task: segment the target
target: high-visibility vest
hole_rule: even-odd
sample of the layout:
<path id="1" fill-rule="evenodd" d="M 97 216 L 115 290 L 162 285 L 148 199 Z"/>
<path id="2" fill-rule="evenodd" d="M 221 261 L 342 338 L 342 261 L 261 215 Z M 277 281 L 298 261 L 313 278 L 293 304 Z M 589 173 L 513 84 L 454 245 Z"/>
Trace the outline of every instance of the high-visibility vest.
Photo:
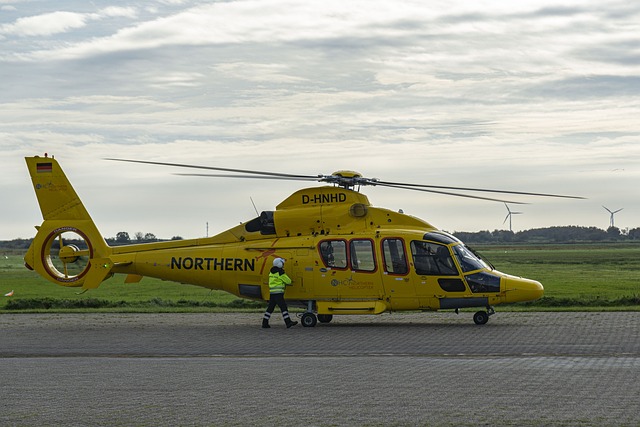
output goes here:
<path id="1" fill-rule="evenodd" d="M 292 284 L 291 278 L 286 274 L 281 274 L 277 272 L 275 273 L 269 273 L 269 285 L 270 293 L 284 293 L 286 285 Z"/>

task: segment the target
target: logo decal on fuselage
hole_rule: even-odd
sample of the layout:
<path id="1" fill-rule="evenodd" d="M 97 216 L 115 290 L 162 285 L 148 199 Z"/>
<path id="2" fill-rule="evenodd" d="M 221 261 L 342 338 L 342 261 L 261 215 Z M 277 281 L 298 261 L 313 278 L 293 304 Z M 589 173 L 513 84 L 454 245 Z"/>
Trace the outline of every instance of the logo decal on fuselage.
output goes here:
<path id="1" fill-rule="evenodd" d="M 215 271 L 255 271 L 255 259 L 234 258 L 184 257 L 172 257 L 170 269 L 192 270 Z"/>

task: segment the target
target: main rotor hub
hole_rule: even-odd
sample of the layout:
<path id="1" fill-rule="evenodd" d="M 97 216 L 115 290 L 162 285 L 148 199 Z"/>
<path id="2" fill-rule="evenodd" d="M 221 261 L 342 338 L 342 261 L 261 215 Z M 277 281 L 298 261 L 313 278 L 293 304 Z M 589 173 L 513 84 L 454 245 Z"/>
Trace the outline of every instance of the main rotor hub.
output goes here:
<path id="1" fill-rule="evenodd" d="M 333 173 L 332 176 L 336 176 L 346 178 L 362 178 L 362 176 L 359 172 L 347 170 L 341 170 Z"/>
<path id="2" fill-rule="evenodd" d="M 341 170 L 333 173 L 332 175 L 321 178 L 320 181 L 328 182 L 338 186 L 346 189 L 353 190 L 357 187 L 364 185 L 375 185 L 376 179 L 364 178 L 359 172 L 347 170 Z"/>

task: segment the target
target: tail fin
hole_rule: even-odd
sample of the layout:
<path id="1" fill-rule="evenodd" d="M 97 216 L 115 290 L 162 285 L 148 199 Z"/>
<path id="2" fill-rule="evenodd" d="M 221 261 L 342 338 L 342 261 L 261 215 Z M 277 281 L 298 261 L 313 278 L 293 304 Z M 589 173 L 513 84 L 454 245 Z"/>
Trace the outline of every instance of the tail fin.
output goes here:
<path id="1" fill-rule="evenodd" d="M 111 249 L 106 243 L 57 161 L 53 157 L 29 157 L 25 158 L 44 221 L 41 226 L 36 227 L 38 231 L 25 257 L 25 265 L 50 281 L 65 286 L 95 288 L 104 280 L 112 275 L 111 270 L 114 264 L 110 261 Z"/>
<path id="2" fill-rule="evenodd" d="M 90 216 L 56 160 L 48 157 L 36 157 L 25 158 L 42 214 L 44 220 L 91 220 Z"/>

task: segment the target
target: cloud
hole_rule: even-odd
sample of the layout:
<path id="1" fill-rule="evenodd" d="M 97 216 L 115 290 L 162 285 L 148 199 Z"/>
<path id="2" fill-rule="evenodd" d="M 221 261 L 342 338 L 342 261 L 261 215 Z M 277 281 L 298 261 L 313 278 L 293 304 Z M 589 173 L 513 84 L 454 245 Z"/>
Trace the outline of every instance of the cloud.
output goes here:
<path id="1" fill-rule="evenodd" d="M 0 25 L 0 34 L 22 37 L 30 37 L 49 36 L 68 32 L 77 29 L 85 27 L 89 21 L 101 20 L 106 18 L 125 17 L 132 18 L 136 16 L 136 12 L 134 8 L 128 7 L 108 7 L 95 13 L 80 13 L 64 11 L 59 11 L 19 18 L 14 23 Z"/>
<path id="2" fill-rule="evenodd" d="M 212 67 L 213 69 L 228 77 L 243 79 L 249 81 L 277 83 L 294 83 L 306 81 L 307 79 L 289 74 L 293 67 L 285 64 L 264 64 L 245 62 L 222 63 Z"/>
<path id="3" fill-rule="evenodd" d="M 196 6 L 171 15 L 124 28 L 109 36 L 83 41 L 52 51 L 41 50 L 32 52 L 24 57 L 39 58 L 77 58 L 85 56 L 132 49 L 150 49 L 175 45 L 213 45 L 269 41 L 269 43 L 298 41 L 302 40 L 337 39 L 348 35 L 367 39 L 378 34 L 382 36 L 399 35 L 407 31 L 402 27 L 384 27 L 386 22 L 402 19 L 407 15 L 429 15 L 429 9 L 411 3 L 392 5 L 382 2 L 375 2 L 372 8 L 368 2 L 334 3 L 328 5 L 294 1 L 255 1 L 249 0 Z"/>
<path id="4" fill-rule="evenodd" d="M 25 37 L 34 36 L 47 36 L 66 32 L 70 30 L 85 27 L 88 16 L 85 14 L 59 11 L 30 17 L 20 18 L 12 24 L 5 24 L 0 27 L 0 33 Z"/>
<path id="5" fill-rule="evenodd" d="M 131 7 L 125 7 L 111 6 L 101 10 L 97 13 L 91 14 L 92 18 L 97 19 L 102 19 L 107 17 L 111 18 L 120 17 L 134 18 L 137 16 L 137 12 L 135 8 Z"/>
<path id="6" fill-rule="evenodd" d="M 29 20 L 53 15 L 51 10 L 30 9 L 31 17 L 13 18 L 1 28 L 5 38 L 0 56 L 0 160 L 11 184 L 23 191 L 28 183 L 21 156 L 53 152 L 65 165 L 110 235 L 144 224 L 175 200 L 175 210 L 146 230 L 161 236 L 201 236 L 205 219 L 232 225 L 253 215 L 249 195 L 267 210 L 300 186 L 296 183 L 236 182 L 190 179 L 171 175 L 172 171 L 108 164 L 100 158 L 114 156 L 297 173 L 329 173 L 339 169 L 355 169 L 370 177 L 425 184 L 490 187 L 539 192 L 564 192 L 596 198 L 597 216 L 603 212 L 600 204 L 637 196 L 639 117 L 638 90 L 637 5 L 572 0 L 559 7 L 552 1 L 519 2 L 489 1 L 483 3 L 402 1 L 311 2 L 284 0 L 220 2 L 168 1 L 132 7 L 90 8 L 86 2 L 64 2 L 76 19 L 40 35 L 25 35 Z M 379 188 L 366 189 L 375 205 L 402 208 L 448 230 L 490 228 L 493 205 Z M 564 224 L 576 217 L 591 226 L 593 217 L 579 210 L 566 220 L 543 202 L 539 212 L 527 210 L 519 225 Z M 118 194 L 132 209 L 125 214 L 111 196 L 116 188 L 128 189 Z M 504 205 L 496 206 L 496 228 L 504 220 Z M 611 187 L 611 170 L 621 170 Z M 12 224 L 3 233 L 16 232 Z"/>
<path id="7" fill-rule="evenodd" d="M 590 75 L 592 76 L 575 77 L 560 79 L 553 81 L 540 83 L 540 85 L 531 87 L 524 94 L 528 96 L 541 97 L 556 97 L 576 100 L 577 99 L 600 99 L 610 97 L 637 97 L 640 93 L 640 77 L 634 76 L 624 76 Z"/>

